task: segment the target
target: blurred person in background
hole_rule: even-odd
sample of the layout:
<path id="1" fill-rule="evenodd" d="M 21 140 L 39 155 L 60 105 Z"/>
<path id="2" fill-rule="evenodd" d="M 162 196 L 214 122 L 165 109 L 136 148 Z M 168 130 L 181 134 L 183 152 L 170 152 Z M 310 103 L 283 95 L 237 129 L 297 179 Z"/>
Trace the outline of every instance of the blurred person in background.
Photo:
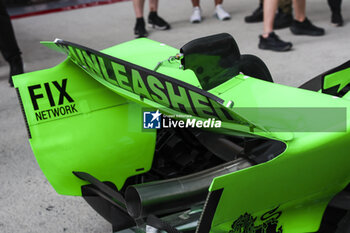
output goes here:
<path id="1" fill-rule="evenodd" d="M 202 20 L 200 5 L 200 0 L 192 0 L 193 9 L 192 14 L 190 18 L 190 22 L 193 23 L 200 23 Z M 228 20 L 231 18 L 230 14 L 225 11 L 222 6 L 223 0 L 215 0 L 215 16 L 220 20 Z"/>
<path id="2" fill-rule="evenodd" d="M 288 27 L 292 24 L 293 20 L 292 11 L 292 0 L 279 0 L 278 3 L 278 10 L 275 17 L 274 22 L 274 29 L 280 29 Z M 245 22 L 248 23 L 253 23 L 262 22 L 263 20 L 263 0 L 259 0 L 259 5 L 257 9 L 253 11 L 251 15 L 245 17 Z"/>
<path id="3" fill-rule="evenodd" d="M 144 7 L 145 0 L 133 0 L 133 5 L 136 17 L 136 23 L 134 29 L 134 33 L 136 38 L 146 37 L 148 36 L 148 32 L 145 28 L 145 23 L 143 15 Z M 148 17 L 148 23 L 150 27 L 160 30 L 167 30 L 171 28 L 170 26 L 165 20 L 158 16 L 157 12 L 158 6 L 158 0 L 149 0 L 149 7 L 150 11 Z"/>
<path id="4" fill-rule="evenodd" d="M 10 72 L 9 83 L 13 88 L 12 76 L 23 73 L 23 64 L 20 50 L 17 43 L 14 33 L 11 21 L 6 9 L 4 2 L 0 0 L 0 49 L 3 56 L 5 60 L 9 63 L 10 67 Z"/>
<path id="5" fill-rule="evenodd" d="M 341 6 L 342 0 L 328 0 L 328 4 L 330 8 L 332 13 L 331 16 L 331 23 L 335 25 L 336 26 L 343 26 L 343 18 L 341 12 Z"/>
<path id="6" fill-rule="evenodd" d="M 260 37 L 260 40 L 258 46 L 261 49 L 277 51 L 289 51 L 292 47 L 292 43 L 283 41 L 274 33 L 273 28 L 273 24 L 275 15 L 278 5 L 278 0 L 264 0 L 264 7 L 263 5 L 264 16 L 263 33 Z M 295 35 L 321 36 L 326 33 L 323 28 L 319 28 L 312 24 L 310 20 L 306 17 L 305 13 L 306 7 L 306 0 L 293 0 L 294 14 L 294 19 L 290 28 L 291 32 Z"/>
<path id="7" fill-rule="evenodd" d="M 292 0 L 279 0 L 278 11 L 276 14 L 274 21 L 274 29 L 279 29 L 287 27 L 291 25 L 293 20 L 292 13 Z M 343 18 L 341 12 L 341 6 L 342 0 L 327 0 L 332 13 L 331 18 L 331 23 L 338 27 L 343 26 Z M 259 5 L 257 9 L 253 11 L 251 15 L 245 17 L 245 22 L 247 23 L 251 23 L 262 22 L 263 20 L 263 0 L 260 0 Z"/>

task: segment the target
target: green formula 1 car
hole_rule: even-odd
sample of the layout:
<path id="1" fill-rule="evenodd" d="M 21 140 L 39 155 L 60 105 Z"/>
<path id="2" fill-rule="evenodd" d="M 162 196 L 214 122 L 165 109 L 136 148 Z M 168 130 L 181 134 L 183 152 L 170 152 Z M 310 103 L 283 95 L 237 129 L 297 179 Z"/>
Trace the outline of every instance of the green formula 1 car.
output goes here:
<path id="1" fill-rule="evenodd" d="M 269 70 L 260 59 L 252 55 L 241 55 L 233 37 L 224 33 L 197 39 L 186 44 L 179 50 L 158 42 L 143 38 L 117 45 L 99 52 L 77 44 L 57 39 L 53 42 L 42 42 L 46 46 L 68 55 L 68 59 L 55 67 L 13 77 L 23 109 L 31 146 L 41 168 L 50 183 L 59 194 L 81 196 L 98 212 L 112 224 L 114 233 L 126 229 L 136 232 L 166 232 L 295 233 L 314 232 L 333 233 L 350 232 L 350 103 L 350 61 L 318 76 L 298 88 L 273 83 Z"/>

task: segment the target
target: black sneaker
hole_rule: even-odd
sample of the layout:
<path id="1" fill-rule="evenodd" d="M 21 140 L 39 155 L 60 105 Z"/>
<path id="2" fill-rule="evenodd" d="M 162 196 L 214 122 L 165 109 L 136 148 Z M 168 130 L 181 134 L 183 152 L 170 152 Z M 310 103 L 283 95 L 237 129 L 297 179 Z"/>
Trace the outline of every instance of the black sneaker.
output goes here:
<path id="1" fill-rule="evenodd" d="M 263 20 L 263 6 L 261 3 L 258 8 L 255 10 L 254 11 L 251 15 L 245 17 L 245 22 L 247 23 L 251 23 L 262 22 Z"/>
<path id="2" fill-rule="evenodd" d="M 291 32 L 296 35 L 302 35 L 317 36 L 321 36 L 325 34 L 325 32 L 323 28 L 321 28 L 317 27 L 310 22 L 306 17 L 305 20 L 302 22 L 298 22 L 300 21 L 293 20 L 292 24 L 290 28 Z"/>
<path id="3" fill-rule="evenodd" d="M 22 59 L 20 55 L 18 55 L 9 59 L 10 71 L 9 83 L 11 87 L 15 86 L 13 84 L 12 76 L 16 75 L 21 74 L 24 72 L 23 68 L 23 64 Z"/>
<path id="4" fill-rule="evenodd" d="M 171 28 L 169 24 L 163 19 L 157 15 L 157 12 L 150 12 L 148 19 L 148 23 L 150 27 L 160 30 L 167 30 Z"/>
<path id="5" fill-rule="evenodd" d="M 136 26 L 135 24 L 134 30 L 135 38 L 140 38 L 149 36 L 148 35 L 148 33 L 145 28 L 145 23 L 143 18 L 141 17 L 142 18 L 137 18 L 136 21 Z"/>
<path id="6" fill-rule="evenodd" d="M 292 47 L 292 43 L 282 41 L 274 32 L 270 32 L 267 38 L 264 38 L 261 34 L 260 37 L 260 41 L 258 46 L 259 48 L 264 50 L 281 51 L 289 51 Z"/>
<path id="7" fill-rule="evenodd" d="M 338 27 L 343 26 L 343 22 L 344 23 L 342 15 L 339 13 L 340 14 L 333 13 L 331 17 L 331 23 L 336 26 Z"/>
<path id="8" fill-rule="evenodd" d="M 283 11 L 279 9 L 278 12 L 275 17 L 274 22 L 274 29 L 279 29 L 286 28 L 290 26 L 291 26 L 292 22 L 293 22 L 293 18 L 291 14 L 284 13 Z"/>

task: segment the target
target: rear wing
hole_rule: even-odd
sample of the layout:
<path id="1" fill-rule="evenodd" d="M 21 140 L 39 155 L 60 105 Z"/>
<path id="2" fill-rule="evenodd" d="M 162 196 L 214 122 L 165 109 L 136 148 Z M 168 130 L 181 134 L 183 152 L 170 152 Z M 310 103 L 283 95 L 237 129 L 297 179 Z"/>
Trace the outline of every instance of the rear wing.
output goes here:
<path id="1" fill-rule="evenodd" d="M 238 130 L 250 134 L 256 132 L 260 132 L 268 134 L 267 130 L 262 127 L 255 124 L 236 112 L 232 109 L 233 101 L 224 102 L 224 100 L 206 91 L 182 81 L 114 57 L 77 44 L 58 39 L 53 42 L 42 42 L 44 45 L 57 51 L 65 53 L 70 59 L 92 77 L 106 87 L 123 97 L 146 106 L 161 110 L 164 113 L 172 115 L 179 115 L 188 114 L 196 118 L 205 119 L 214 118 L 221 121 L 225 124 L 236 125 Z"/>

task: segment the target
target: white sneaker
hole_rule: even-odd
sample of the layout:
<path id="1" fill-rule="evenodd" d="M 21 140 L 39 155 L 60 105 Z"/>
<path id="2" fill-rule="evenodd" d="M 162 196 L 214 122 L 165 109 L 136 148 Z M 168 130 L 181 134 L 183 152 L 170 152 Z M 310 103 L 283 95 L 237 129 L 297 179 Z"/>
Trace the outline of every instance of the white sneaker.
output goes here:
<path id="1" fill-rule="evenodd" d="M 200 23 L 202 20 L 200 7 L 193 7 L 193 11 L 191 16 L 190 18 L 190 22 L 193 23 Z"/>
<path id="2" fill-rule="evenodd" d="M 231 19 L 231 18 L 230 14 L 226 12 L 223 8 L 221 4 L 218 4 L 215 9 L 215 14 L 218 19 L 224 21 L 222 20 L 227 20 Z"/>

